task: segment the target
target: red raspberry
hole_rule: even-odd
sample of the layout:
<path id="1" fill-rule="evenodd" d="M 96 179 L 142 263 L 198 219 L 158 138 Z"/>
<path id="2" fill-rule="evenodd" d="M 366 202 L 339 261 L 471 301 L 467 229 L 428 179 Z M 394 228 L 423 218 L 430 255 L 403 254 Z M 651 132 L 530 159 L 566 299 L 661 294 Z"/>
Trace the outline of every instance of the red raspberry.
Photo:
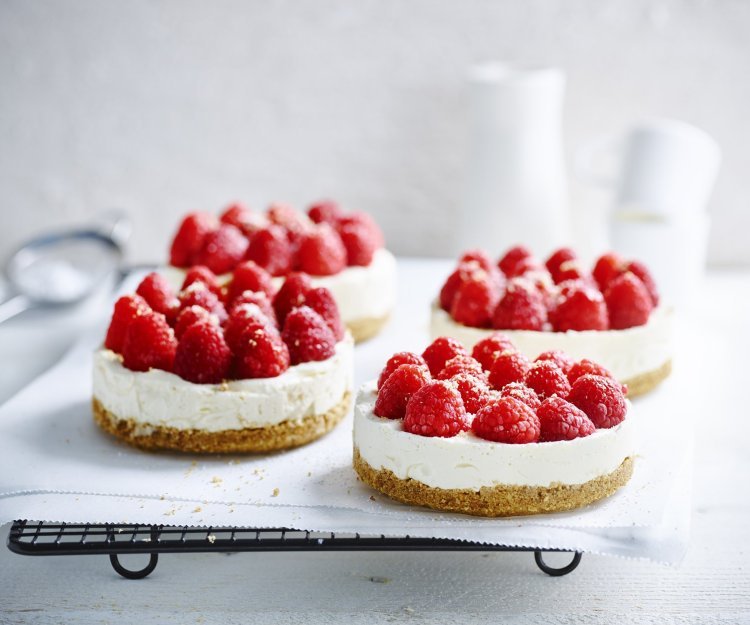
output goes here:
<path id="1" fill-rule="evenodd" d="M 307 213 L 310 219 L 315 223 L 319 223 L 326 222 L 333 226 L 335 226 L 342 215 L 342 212 L 337 202 L 330 200 L 322 200 L 309 207 Z"/>
<path id="2" fill-rule="evenodd" d="M 309 307 L 320 315 L 331 330 L 337 342 L 342 340 L 345 335 L 345 327 L 341 319 L 337 305 L 332 295 L 328 289 L 323 287 L 319 287 L 307 291 L 304 297 L 304 305 Z"/>
<path id="3" fill-rule="evenodd" d="M 300 269 L 308 274 L 321 276 L 337 274 L 346 267 L 347 257 L 346 249 L 337 232 L 327 224 L 317 224 L 314 229 L 302 238 L 298 254 Z"/>
<path id="4" fill-rule="evenodd" d="M 610 428 L 620 423 L 625 417 L 627 410 L 625 397 L 618 382 L 609 378 L 593 375 L 583 375 L 573 384 L 567 399 L 572 403 L 585 412 L 597 428 Z"/>
<path id="5" fill-rule="evenodd" d="M 169 322 L 173 323 L 179 311 L 180 303 L 168 281 L 161 275 L 155 272 L 147 274 L 137 288 L 136 293 L 145 299 L 152 310 L 164 314 Z"/>
<path id="6" fill-rule="evenodd" d="M 467 351 L 462 344 L 453 338 L 445 337 L 438 337 L 423 351 L 422 356 L 429 368 L 431 374 L 435 376 L 441 372 L 448 360 L 460 355 L 468 355 Z"/>
<path id="7" fill-rule="evenodd" d="M 235 307 L 224 325 L 224 335 L 227 343 L 232 351 L 237 352 L 241 335 L 248 325 L 252 325 L 274 329 L 277 329 L 257 305 L 248 303 Z"/>
<path id="8" fill-rule="evenodd" d="M 590 277 L 583 268 L 578 260 L 571 260 L 563 263 L 559 268 L 556 276 L 553 277 L 555 284 L 559 284 L 568 280 L 579 280 L 585 283 L 590 283 Z"/>
<path id="9" fill-rule="evenodd" d="M 137 295 L 128 295 L 120 297 L 115 304 L 112 317 L 107 332 L 104 344 L 106 348 L 121 354 L 127 328 L 134 319 L 139 316 L 150 312 L 150 308 L 145 300 L 141 296 Z"/>
<path id="10" fill-rule="evenodd" d="M 534 390 L 522 383 L 518 382 L 514 382 L 504 386 L 500 392 L 500 395 L 504 397 L 512 397 L 525 404 L 535 411 L 536 411 L 541 404 L 541 400 Z"/>
<path id="11" fill-rule="evenodd" d="M 194 305 L 182 309 L 178 316 L 174 327 L 175 337 L 179 340 L 187 329 L 194 324 L 198 322 L 209 322 L 219 326 L 219 321 L 217 317 L 200 306 Z"/>
<path id="12" fill-rule="evenodd" d="M 479 249 L 474 249 L 463 253 L 459 260 L 458 266 L 470 263 L 475 263 L 483 270 L 489 274 L 491 274 L 497 270 L 490 256 L 485 250 Z"/>
<path id="13" fill-rule="evenodd" d="M 237 264 L 243 259 L 247 251 L 248 245 L 247 239 L 239 229 L 229 224 L 222 224 L 218 229 L 209 233 L 204 237 L 201 249 L 194 257 L 194 264 L 204 265 L 216 274 L 222 274 L 232 271 Z"/>
<path id="14" fill-rule="evenodd" d="M 172 241 L 170 252 L 170 264 L 176 267 L 187 267 L 195 263 L 194 258 L 201 249 L 206 235 L 218 228 L 218 222 L 214 216 L 204 213 L 192 213 L 185 216 L 178 229 Z"/>
<path id="15" fill-rule="evenodd" d="M 391 419 L 402 419 L 405 414 L 407 404 L 411 398 L 422 386 L 430 381 L 430 376 L 426 368 L 418 364 L 402 364 L 395 368 L 385 380 L 379 389 L 373 412 L 378 416 Z"/>
<path id="16" fill-rule="evenodd" d="M 612 329 L 624 329 L 647 324 L 652 308 L 652 302 L 647 289 L 641 281 L 633 273 L 627 272 L 611 280 L 605 292 L 605 300 L 609 315 L 609 324 Z"/>
<path id="17" fill-rule="evenodd" d="M 574 360 L 561 350 L 549 350 L 538 355 L 534 362 L 547 361 L 551 361 L 558 365 L 559 368 L 567 375 L 574 364 Z"/>
<path id="18" fill-rule="evenodd" d="M 525 277 L 540 273 L 548 273 L 540 263 L 534 257 L 529 257 L 521 260 L 514 266 L 512 275 L 506 276 L 510 278 L 515 277 Z"/>
<path id="19" fill-rule="evenodd" d="M 611 372 L 603 366 L 588 359 L 582 359 L 571 366 L 567 373 L 567 377 L 572 385 L 576 380 L 582 376 L 587 374 L 596 375 L 613 379 L 615 379 Z"/>
<path id="20" fill-rule="evenodd" d="M 431 377 L 426 363 L 422 357 L 412 352 L 399 352 L 390 357 L 379 376 L 376 388 L 380 389 L 391 374 L 400 366 L 406 364 L 410 364 L 423 367 L 427 373 L 427 378 Z"/>
<path id="21" fill-rule="evenodd" d="M 459 374 L 464 373 L 475 376 L 481 379 L 485 378 L 484 372 L 479 362 L 472 357 L 467 355 L 459 355 L 448 360 L 442 370 L 435 377 L 440 380 L 447 380 Z"/>
<path id="22" fill-rule="evenodd" d="M 367 266 L 371 263 L 375 253 L 378 248 L 376 236 L 369 228 L 361 223 L 349 223 L 339 227 L 338 232 L 342 242 L 346 250 L 347 262 L 347 266 Z"/>
<path id="23" fill-rule="evenodd" d="M 529 282 L 513 278 L 509 283 L 504 294 L 495 308 L 492 318 L 493 327 L 499 329 L 526 330 L 542 331 L 547 320 L 547 313 L 542 296 Z"/>
<path id="24" fill-rule="evenodd" d="M 454 301 L 459 289 L 463 283 L 470 280 L 475 277 L 479 278 L 486 274 L 476 261 L 470 261 L 468 262 L 459 264 L 457 268 L 449 275 L 442 287 L 440 292 L 439 299 L 441 308 L 450 313 Z"/>
<path id="25" fill-rule="evenodd" d="M 325 360 L 333 356 L 335 352 L 336 339 L 331 330 L 321 316 L 309 307 L 303 306 L 291 311 L 286 317 L 283 328 L 282 337 L 289 350 L 291 362 L 294 365 L 310 361 L 320 361 Z"/>
<path id="26" fill-rule="evenodd" d="M 287 231 L 297 233 L 307 230 L 310 224 L 309 220 L 302 214 L 289 205 L 279 202 L 274 202 L 269 207 L 266 212 L 267 217 L 270 222 L 284 227 Z"/>
<path id="27" fill-rule="evenodd" d="M 549 317 L 555 331 L 563 332 L 571 330 L 577 331 L 592 330 L 607 330 L 609 326 L 606 307 L 602 294 L 597 290 L 579 284 L 571 287 L 550 312 Z"/>
<path id="28" fill-rule="evenodd" d="M 521 352 L 513 351 L 505 351 L 498 355 L 493 364 L 488 376 L 488 380 L 491 387 L 500 390 L 506 385 L 515 382 L 522 382 L 531 365 L 529 361 Z"/>
<path id="29" fill-rule="evenodd" d="M 484 381 L 476 376 L 468 373 L 461 373 L 452 377 L 448 382 L 456 388 L 461 396 L 466 412 L 471 414 L 475 414 L 494 397 L 494 393 Z"/>
<path id="30" fill-rule="evenodd" d="M 466 411 L 460 394 L 455 387 L 444 381 L 435 381 L 424 384 L 411 398 L 407 404 L 403 424 L 404 431 L 417 435 L 424 436 L 449 438 L 469 429 L 469 423 Z"/>
<path id="31" fill-rule="evenodd" d="M 215 274 L 209 269 L 202 265 L 196 265 L 187 270 L 180 290 L 185 290 L 192 284 L 196 282 L 202 282 L 214 293 L 221 299 L 223 296 L 223 290 Z"/>
<path id="32" fill-rule="evenodd" d="M 629 271 L 639 278 L 646 288 L 650 296 L 652 304 L 655 308 L 659 303 L 659 296 L 655 281 L 647 267 L 642 263 L 638 261 L 631 261 L 626 265 L 625 270 Z"/>
<path id="33" fill-rule="evenodd" d="M 270 274 L 264 269 L 253 261 L 245 261 L 236 267 L 231 280 L 227 286 L 227 302 L 231 304 L 231 302 L 245 291 L 256 291 L 264 292 L 269 298 L 273 298 L 275 291 Z"/>
<path id="34" fill-rule="evenodd" d="M 283 325 L 287 314 L 294 308 L 301 306 L 305 303 L 305 295 L 313 288 L 311 280 L 307 274 L 294 272 L 289 274 L 273 299 L 273 304 L 280 327 Z"/>
<path id="35" fill-rule="evenodd" d="M 232 355 L 230 350 L 226 343 L 221 329 L 209 321 L 201 321 L 190 326 L 183 334 L 177 346 L 174 362 L 174 373 L 186 380 L 198 384 L 218 384 L 227 378 L 230 370 Z"/>
<path id="36" fill-rule="evenodd" d="M 255 233 L 252 237 L 245 258 L 253 261 L 273 276 L 282 276 L 287 274 L 293 269 L 294 257 L 292 247 L 287 237 L 286 231 L 282 227 L 275 224 L 271 224 Z"/>
<path id="37" fill-rule="evenodd" d="M 173 331 L 163 314 L 149 311 L 135 317 L 127 327 L 122 348 L 123 365 L 130 370 L 144 372 L 152 368 L 172 371 L 177 343 Z"/>
<path id="38" fill-rule="evenodd" d="M 577 254 L 570 248 L 564 247 L 557 250 L 549 257 L 545 263 L 545 267 L 549 272 L 554 282 L 558 284 L 561 280 L 556 277 L 560 274 L 561 266 L 566 262 L 577 259 Z"/>
<path id="39" fill-rule="evenodd" d="M 228 316 L 225 308 L 216 295 L 202 282 L 195 282 L 178 294 L 181 310 L 194 305 L 199 306 L 216 315 L 220 323 L 224 323 Z"/>
<path id="40" fill-rule="evenodd" d="M 505 351 L 515 351 L 515 347 L 508 336 L 499 332 L 495 332 L 474 345 L 472 352 L 472 357 L 480 363 L 484 371 L 490 371 L 498 355 Z"/>
<path id="41" fill-rule="evenodd" d="M 223 213 L 221 213 L 219 220 L 223 223 L 235 226 L 242 231 L 245 232 L 247 226 L 253 223 L 253 216 L 251 211 L 246 206 L 239 202 L 236 202 L 227 207 Z"/>
<path id="42" fill-rule="evenodd" d="M 621 274 L 624 268 L 624 264 L 621 258 L 616 254 L 612 252 L 602 255 L 596 262 L 593 271 L 593 276 L 600 289 L 604 291 L 611 280 Z"/>
<path id="43" fill-rule="evenodd" d="M 525 384 L 534 390 L 541 399 L 557 395 L 564 398 L 570 393 L 571 386 L 565 374 L 555 362 L 550 360 L 543 360 L 532 364 L 524 379 Z"/>
<path id="44" fill-rule="evenodd" d="M 499 298 L 497 286 L 492 284 L 486 273 L 482 272 L 481 276 L 475 276 L 463 282 L 460 286 L 453 300 L 450 313 L 452 318 L 457 322 L 470 327 L 489 327 L 491 318 Z"/>
<path id="45" fill-rule="evenodd" d="M 233 300 L 229 310 L 230 315 L 239 306 L 250 304 L 257 306 L 273 327 L 278 327 L 278 323 L 274 309 L 268 296 L 262 291 L 252 291 L 248 290 L 243 292 Z"/>
<path id="46" fill-rule="evenodd" d="M 587 436 L 595 432 L 596 427 L 586 414 L 573 404 L 558 396 L 554 396 L 546 399 L 536 411 L 540 424 L 540 442 L 568 440 Z"/>
<path id="47" fill-rule="evenodd" d="M 290 367 L 290 354 L 288 348 L 275 328 L 250 323 L 246 326 L 237 340 L 233 364 L 233 371 L 236 379 L 263 378 L 277 377 Z"/>
<path id="48" fill-rule="evenodd" d="M 472 424 L 472 431 L 478 436 L 483 439 L 501 443 L 520 444 L 533 443 L 539 441 L 540 431 L 539 420 L 533 410 L 523 402 L 511 397 L 501 397 L 488 403 L 477 414 Z"/>
<path id="49" fill-rule="evenodd" d="M 498 266 L 506 277 L 514 277 L 524 272 L 519 270 L 520 268 L 527 265 L 529 259 L 533 258 L 531 253 L 525 246 L 515 246 L 507 251 L 503 257 L 498 261 Z"/>
<path id="50" fill-rule="evenodd" d="M 374 241 L 376 250 L 384 246 L 384 239 L 383 234 L 380 228 L 373 218 L 368 213 L 357 211 L 348 214 L 339 218 L 338 225 L 339 229 L 356 224 L 363 227 L 369 231 L 371 239 Z"/>

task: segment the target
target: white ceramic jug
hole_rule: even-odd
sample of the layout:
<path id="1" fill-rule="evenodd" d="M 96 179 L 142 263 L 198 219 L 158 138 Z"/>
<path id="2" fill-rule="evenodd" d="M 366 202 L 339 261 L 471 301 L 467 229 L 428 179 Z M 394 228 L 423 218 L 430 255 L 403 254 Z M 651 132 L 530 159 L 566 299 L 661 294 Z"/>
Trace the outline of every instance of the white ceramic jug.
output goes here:
<path id="1" fill-rule="evenodd" d="M 498 63 L 487 63 L 472 67 L 469 74 L 470 96 L 469 140 L 464 200 L 454 242 L 454 253 L 472 247 L 482 247 L 494 254 L 499 254 L 511 245 L 519 243 L 527 245 L 541 258 L 555 247 L 568 242 L 569 232 L 569 218 L 562 141 L 562 113 L 565 85 L 565 74 L 557 68 L 520 68 Z"/>

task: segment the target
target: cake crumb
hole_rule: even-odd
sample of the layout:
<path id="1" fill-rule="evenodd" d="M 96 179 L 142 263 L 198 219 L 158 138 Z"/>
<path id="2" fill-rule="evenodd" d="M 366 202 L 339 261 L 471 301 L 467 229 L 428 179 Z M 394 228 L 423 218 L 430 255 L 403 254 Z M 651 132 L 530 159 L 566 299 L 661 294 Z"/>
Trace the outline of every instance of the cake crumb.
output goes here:
<path id="1" fill-rule="evenodd" d="M 376 498 L 372 495 L 369 497 L 370 501 L 377 501 Z"/>
<path id="2" fill-rule="evenodd" d="M 198 513 L 202 511 L 202 507 L 200 506 L 196 506 L 193 510 L 192 512 L 194 513 Z"/>
<path id="3" fill-rule="evenodd" d="M 212 544 L 214 544 L 216 539 L 216 536 L 212 534 L 210 534 L 207 536 L 207 540 Z"/>
<path id="4" fill-rule="evenodd" d="M 217 476 L 213 476 L 211 479 L 211 483 L 217 486 L 218 487 L 223 481 L 223 479 L 221 477 Z"/>
<path id="5" fill-rule="evenodd" d="M 279 488 L 274 488 L 272 495 L 272 497 L 276 497 L 278 496 L 280 491 Z"/>

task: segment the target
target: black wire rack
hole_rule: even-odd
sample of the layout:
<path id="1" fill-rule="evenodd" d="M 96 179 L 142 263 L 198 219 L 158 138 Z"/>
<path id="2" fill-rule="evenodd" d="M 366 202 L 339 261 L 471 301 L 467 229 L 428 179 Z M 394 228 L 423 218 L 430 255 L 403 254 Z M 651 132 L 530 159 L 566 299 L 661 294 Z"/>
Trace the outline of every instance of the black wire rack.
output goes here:
<path id="1" fill-rule="evenodd" d="M 159 554 L 196 552 L 347 551 L 499 551 L 534 552 L 535 561 L 540 570 L 551 576 L 561 576 L 572 572 L 580 562 L 583 553 L 557 549 L 542 550 L 531 548 L 486 544 L 456 540 L 429 538 L 311 532 L 286 528 L 264 529 L 241 527 L 203 527 L 137 524 L 75 524 L 20 520 L 12 523 L 6 544 L 13 553 L 32 556 L 73 555 L 108 555 L 112 566 L 117 573 L 128 579 L 145 579 L 157 566 Z M 544 562 L 543 553 L 548 551 L 563 551 L 574 553 L 571 562 L 563 567 L 553 567 Z M 126 554 L 146 554 L 150 556 L 148 564 L 142 569 L 134 570 L 124 567 L 118 557 Z"/>

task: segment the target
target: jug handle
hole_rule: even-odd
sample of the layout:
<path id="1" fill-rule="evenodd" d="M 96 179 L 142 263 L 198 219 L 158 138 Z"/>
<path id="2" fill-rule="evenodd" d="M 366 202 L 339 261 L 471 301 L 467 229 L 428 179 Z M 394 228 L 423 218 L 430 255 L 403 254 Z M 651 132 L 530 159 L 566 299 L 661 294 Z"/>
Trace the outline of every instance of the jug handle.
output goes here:
<path id="1" fill-rule="evenodd" d="M 621 152 L 621 138 L 617 135 L 605 135 L 587 143 L 577 151 L 574 160 L 574 171 L 577 178 L 594 186 L 610 188 L 616 184 L 617 178 L 613 172 L 602 171 L 601 167 L 597 167 L 596 163 L 600 163 L 606 157 Z"/>

